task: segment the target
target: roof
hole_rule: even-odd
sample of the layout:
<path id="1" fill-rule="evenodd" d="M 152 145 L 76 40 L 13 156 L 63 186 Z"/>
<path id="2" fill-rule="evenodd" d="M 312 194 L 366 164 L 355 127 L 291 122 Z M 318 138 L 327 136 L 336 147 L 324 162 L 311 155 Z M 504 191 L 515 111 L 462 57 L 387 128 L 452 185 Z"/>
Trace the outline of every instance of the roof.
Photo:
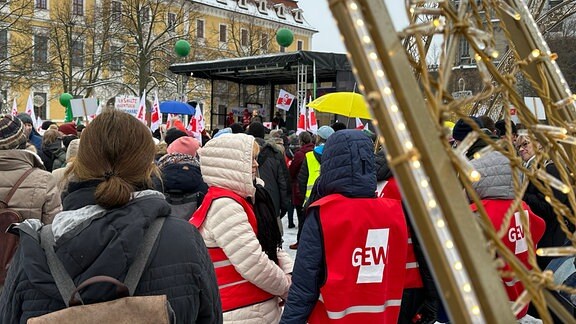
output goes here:
<path id="1" fill-rule="evenodd" d="M 255 0 L 247 1 L 247 7 L 245 8 L 239 7 L 237 1 L 228 0 L 226 4 L 219 2 L 216 0 L 192 0 L 193 2 L 224 10 L 231 12 L 236 12 L 259 18 L 263 20 L 276 23 L 284 27 L 288 27 L 294 29 L 298 29 L 305 30 L 312 33 L 316 33 L 319 31 L 309 23 L 303 15 L 303 20 L 300 22 L 296 21 L 292 13 L 287 12 L 283 18 L 278 17 L 273 6 L 276 4 L 284 4 L 287 10 L 299 9 L 297 2 L 290 0 L 267 0 L 266 14 L 261 14 L 257 7 L 257 4 Z"/>
<path id="2" fill-rule="evenodd" d="M 298 64 L 308 65 L 308 81 L 311 82 L 313 77 L 313 67 L 314 61 L 316 66 L 316 82 L 334 82 L 338 72 L 351 72 L 351 66 L 345 54 L 304 51 L 296 52 L 269 54 L 249 57 L 222 59 L 218 60 L 174 64 L 168 69 L 177 74 L 190 74 L 194 77 L 212 80 L 225 80 L 237 83 L 257 85 L 274 84 L 296 84 L 298 75 Z"/>

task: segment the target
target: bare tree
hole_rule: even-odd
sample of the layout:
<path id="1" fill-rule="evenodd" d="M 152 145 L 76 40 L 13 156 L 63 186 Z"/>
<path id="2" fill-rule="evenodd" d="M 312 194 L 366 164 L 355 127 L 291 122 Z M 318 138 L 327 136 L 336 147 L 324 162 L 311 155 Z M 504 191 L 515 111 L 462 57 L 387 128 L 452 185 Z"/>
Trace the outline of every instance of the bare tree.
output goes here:
<path id="1" fill-rule="evenodd" d="M 28 17 L 33 13 L 33 8 L 34 0 L 23 0 L 21 1 L 4 1 L 0 2 L 0 89 L 10 88 L 15 89 L 22 78 L 28 76 L 27 71 L 29 67 L 29 56 L 32 48 L 31 27 Z"/>
<path id="2" fill-rule="evenodd" d="M 110 78 L 105 78 L 103 72 L 108 65 L 112 58 L 109 51 L 111 39 L 119 36 L 120 30 L 111 24 L 108 18 L 109 12 L 104 10 L 103 6 L 95 5 L 94 7 L 86 8 L 81 12 L 79 8 L 74 9 L 71 0 L 66 0 L 66 5 L 56 6 L 53 10 L 53 17 L 49 37 L 51 52 L 50 59 L 45 65 L 40 66 L 43 76 L 59 80 L 63 90 L 72 94 L 88 97 L 94 94 L 95 87 L 113 84 L 117 81 Z"/>
<path id="3" fill-rule="evenodd" d="M 170 73 L 168 69 L 169 65 L 179 60 L 174 52 L 174 45 L 176 41 L 181 39 L 190 41 L 196 25 L 190 23 L 198 16 L 196 6 L 192 1 L 176 0 L 167 0 L 163 1 L 151 0 L 122 0 L 121 17 L 116 12 L 112 12 L 111 18 L 120 18 L 118 22 L 121 26 L 123 35 L 121 39 L 124 43 L 124 78 L 127 89 L 134 94 L 141 94 L 145 88 L 149 91 L 157 86 L 168 91 L 165 93 L 174 93 L 178 82 L 176 76 Z M 187 56 L 187 60 L 193 59 L 194 52 L 191 57 Z"/>

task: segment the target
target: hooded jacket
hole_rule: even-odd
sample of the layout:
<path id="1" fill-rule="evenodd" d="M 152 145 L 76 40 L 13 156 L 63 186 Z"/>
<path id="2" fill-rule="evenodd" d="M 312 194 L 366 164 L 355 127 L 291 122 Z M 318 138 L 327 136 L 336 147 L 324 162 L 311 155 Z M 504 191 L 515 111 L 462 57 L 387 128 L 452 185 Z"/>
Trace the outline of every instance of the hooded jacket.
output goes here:
<path id="1" fill-rule="evenodd" d="M 66 149 L 62 145 L 62 140 L 58 140 L 50 145 L 42 146 L 42 150 L 38 151 L 38 154 L 41 158 L 47 171 L 51 172 L 56 169 L 63 167 L 66 163 Z"/>
<path id="2" fill-rule="evenodd" d="M 292 272 L 293 263 L 288 254 L 282 250 L 278 251 L 278 265 L 269 259 L 263 250 L 249 222 L 248 217 L 241 204 L 228 197 L 221 197 L 213 201 L 199 230 L 208 248 L 221 248 L 238 273 L 244 278 L 263 290 L 275 296 L 285 295 L 288 291 L 290 280 L 287 274 Z M 253 145 L 257 145 L 252 136 L 244 134 L 225 134 L 210 141 L 198 151 L 200 158 L 202 176 L 206 184 L 210 187 L 218 187 L 227 189 L 246 199 L 253 199 L 256 190 L 252 179 L 252 153 Z M 277 323 L 280 317 L 279 298 L 274 298 L 264 302 L 230 311 L 224 313 L 224 321 L 228 323 Z"/>
<path id="3" fill-rule="evenodd" d="M 50 173 L 45 171 L 43 165 L 38 156 L 31 152 L 26 150 L 0 150 L 0 198 L 4 199 L 12 187 L 20 177 L 30 168 L 37 168 L 20 186 L 10 201 L 10 207 L 19 212 L 24 219 L 38 219 L 47 224 L 51 223 L 54 217 L 61 209 L 61 201 L 56 181 Z"/>
<path id="4" fill-rule="evenodd" d="M 340 194 L 349 198 L 370 198 L 375 197 L 376 185 L 376 177 L 374 161 L 373 145 L 368 137 L 358 130 L 343 130 L 335 133 L 327 140 L 322 158 L 322 171 L 316 183 L 319 198 L 332 194 Z M 310 208 L 302 232 L 298 247 L 298 252 L 293 274 L 293 281 L 282 318 L 281 323 L 305 323 L 318 300 L 320 285 L 324 282 L 326 268 L 323 250 L 322 236 L 317 208 Z"/>
<path id="5" fill-rule="evenodd" d="M 165 221 L 135 292 L 137 296 L 165 294 L 175 312 L 178 323 L 221 323 L 221 308 L 213 266 L 198 231 L 186 221 L 169 216 L 170 207 L 159 192 L 148 190 L 134 193 L 134 199 L 123 207 L 107 210 L 95 204 L 94 193 L 97 182 L 79 183 L 69 183 L 69 193 L 64 199 L 64 211 L 56 216 L 52 225 L 56 243 L 55 252 L 76 285 L 94 276 L 107 275 L 123 281 L 134 259 L 147 228 L 157 217 L 168 217 Z M 20 246 L 16 253 L 0 299 L 0 323 L 25 323 L 27 319 L 66 308 L 50 272 L 45 255 L 40 245 L 37 231 L 40 227 L 39 222 L 28 221 L 20 225 Z M 103 285 L 94 285 L 83 289 L 81 295 L 86 304 L 115 299 L 115 287 Z"/>

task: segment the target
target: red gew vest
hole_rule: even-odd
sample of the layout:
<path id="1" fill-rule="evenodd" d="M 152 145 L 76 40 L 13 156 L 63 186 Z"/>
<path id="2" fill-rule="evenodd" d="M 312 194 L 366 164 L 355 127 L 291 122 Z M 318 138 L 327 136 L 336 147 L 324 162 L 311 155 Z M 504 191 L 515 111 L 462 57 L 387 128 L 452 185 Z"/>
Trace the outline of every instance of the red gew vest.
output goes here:
<path id="1" fill-rule="evenodd" d="M 308 320 L 309 323 L 351 323 L 355 324 L 370 323 L 396 323 L 399 315 L 406 269 L 407 235 L 406 224 L 400 201 L 381 198 L 347 198 L 338 194 L 333 194 L 314 202 L 311 206 L 319 207 L 320 222 L 322 233 L 327 274 L 325 282 L 320 289 L 320 297 Z"/>
<path id="2" fill-rule="evenodd" d="M 238 273 L 230 262 L 222 249 L 216 247 L 207 249 L 214 266 L 220 293 L 222 308 L 224 312 L 263 302 L 274 297 L 273 295 L 259 288 L 245 279 Z M 252 206 L 245 199 L 231 191 L 223 188 L 214 187 L 210 187 L 201 205 L 193 215 L 189 222 L 199 229 L 205 220 L 208 211 L 214 199 L 225 197 L 230 198 L 241 204 L 248 217 L 248 220 L 255 233 L 257 233 L 257 221 Z"/>
<path id="3" fill-rule="evenodd" d="M 408 247 L 406 269 L 405 288 L 409 289 L 412 288 L 423 288 L 423 285 L 420 272 L 419 265 L 414 252 L 412 241 L 411 233 L 408 228 Z M 376 194 L 380 197 L 401 201 L 401 194 L 395 178 L 391 177 L 383 187 L 382 191 Z"/>
<path id="4" fill-rule="evenodd" d="M 525 236 L 525 228 L 522 227 L 521 219 L 525 214 L 516 211 L 507 227 L 506 234 L 501 239 L 508 249 L 515 254 L 528 270 L 533 269 L 528 261 L 528 241 Z M 482 203 L 489 217 L 494 228 L 498 231 L 502 225 L 505 215 L 513 200 L 500 200 L 484 199 Z M 545 229 L 545 224 L 544 220 L 534 214 L 526 203 L 522 202 L 520 207 L 528 214 L 527 224 L 533 240 L 533 249 L 542 237 Z M 508 278 L 502 280 L 510 301 L 515 301 L 524 290 L 522 282 L 515 278 Z M 524 317 L 529 309 L 527 305 L 517 316 L 518 319 Z M 469 206 L 475 213 L 478 209 L 474 203 Z M 507 263 L 502 270 L 505 271 L 512 271 Z"/>

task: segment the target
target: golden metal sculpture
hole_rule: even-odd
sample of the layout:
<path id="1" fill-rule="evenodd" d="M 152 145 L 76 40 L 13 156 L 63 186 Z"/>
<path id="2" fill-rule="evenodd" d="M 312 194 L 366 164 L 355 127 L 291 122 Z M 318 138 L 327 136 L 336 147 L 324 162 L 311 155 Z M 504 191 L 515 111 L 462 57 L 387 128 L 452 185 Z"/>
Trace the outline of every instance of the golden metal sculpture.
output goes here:
<path id="1" fill-rule="evenodd" d="M 538 268 L 533 247 L 529 249 L 530 262 L 534 269 L 528 272 L 501 241 L 505 228 L 493 229 L 484 209 L 479 207 L 479 217 L 474 217 L 468 206 L 468 197 L 480 207 L 479 200 L 471 185 L 480 176 L 463 155 L 463 150 L 452 150 L 447 143 L 442 125 L 447 116 L 454 115 L 472 122 L 474 130 L 461 146 L 474 142 L 474 137 L 483 139 L 490 146 L 479 154 L 494 150 L 507 156 L 514 171 L 521 171 L 547 198 L 552 205 L 563 230 L 572 238 L 562 218 L 575 222 L 576 199 L 573 190 L 575 163 L 573 159 L 576 142 L 575 105 L 576 96 L 572 94 L 527 5 L 521 0 L 505 0 L 459 1 L 457 8 L 452 1 L 436 0 L 406 0 L 406 10 L 413 15 L 427 15 L 428 19 L 411 17 L 409 26 L 400 32 L 394 31 L 389 13 L 382 0 L 329 0 L 330 7 L 342 34 L 359 84 L 371 107 L 380 142 L 386 145 L 389 162 L 399 183 L 418 236 L 421 241 L 453 323 L 514 323 L 514 313 L 531 301 L 546 324 L 551 322 L 548 306 L 565 322 L 575 321 L 547 291 L 559 289 L 575 293 L 574 289 L 555 285 L 551 273 Z M 526 135 L 541 142 L 544 148 L 537 156 L 537 161 L 552 160 L 559 169 L 561 179 L 556 179 L 541 169 L 524 167 L 515 150 L 511 136 L 496 142 L 483 133 L 470 119 L 463 107 L 498 96 L 504 107 L 512 103 L 517 108 L 519 120 L 526 128 Z M 476 64 L 485 88 L 474 96 L 454 99 L 447 88 L 451 73 L 457 44 L 462 36 L 471 44 Z M 544 104 L 549 125 L 540 125 L 514 88 L 516 73 L 523 73 L 538 93 Z M 509 70 L 502 71 L 493 63 L 500 53 L 495 50 L 492 21 L 497 21 L 508 39 L 511 57 Z M 437 74 L 431 76 L 425 63 L 430 39 L 435 34 L 442 35 L 443 43 Z M 502 288 L 501 277 L 515 277 L 525 285 L 526 292 L 511 306 Z M 515 174 L 514 179 L 516 198 L 502 223 L 506 225 L 519 206 L 528 182 L 521 183 Z M 574 254 L 575 248 L 541 249 L 539 254 L 556 255 Z M 568 194 L 570 206 L 566 206 L 553 197 L 552 188 Z M 495 269 L 500 257 L 514 270 L 509 273 L 498 273 Z M 539 15 L 544 1 L 531 1 L 532 10 Z M 501 109 L 510 130 L 510 114 L 508 109 Z"/>

